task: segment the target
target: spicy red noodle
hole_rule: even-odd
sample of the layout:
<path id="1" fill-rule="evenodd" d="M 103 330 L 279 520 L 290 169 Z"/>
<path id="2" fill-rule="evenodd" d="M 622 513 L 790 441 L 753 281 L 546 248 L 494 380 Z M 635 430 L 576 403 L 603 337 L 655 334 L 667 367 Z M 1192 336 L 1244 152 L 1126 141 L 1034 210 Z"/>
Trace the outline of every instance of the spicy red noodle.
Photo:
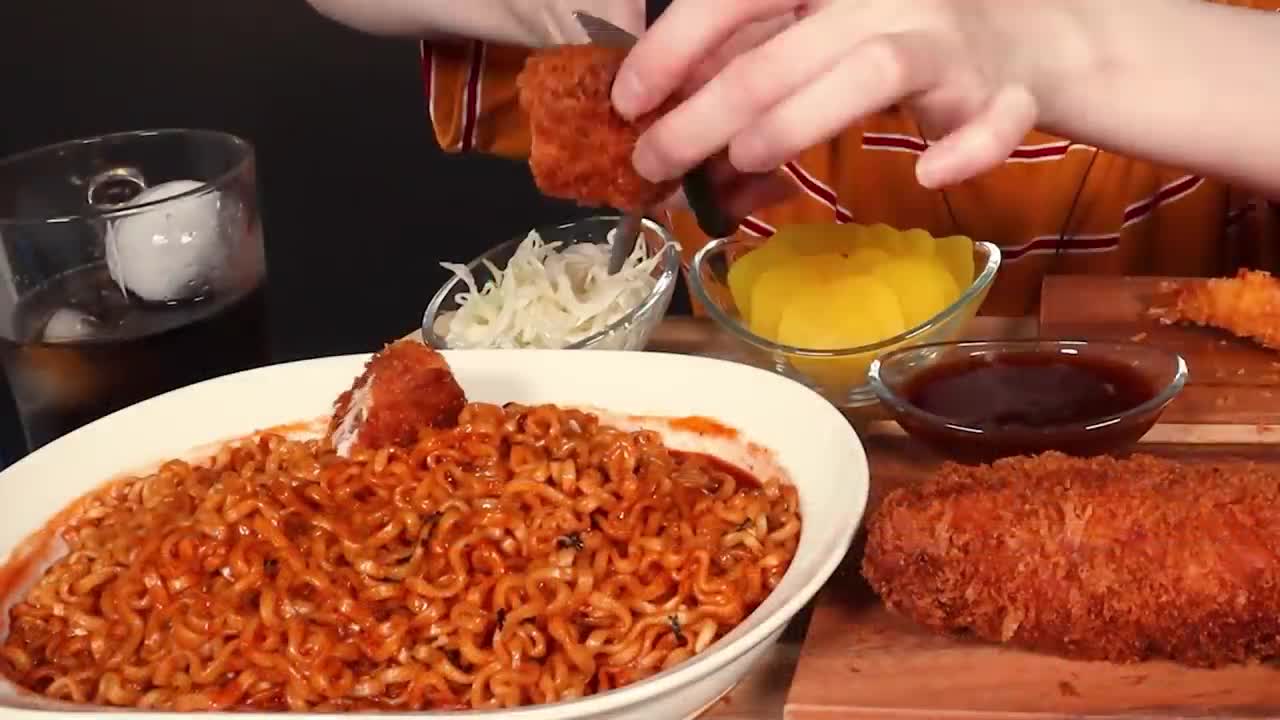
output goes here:
<path id="1" fill-rule="evenodd" d="M 579 697 L 634 682 L 693 656 L 743 620 L 780 581 L 797 547 L 801 525 L 795 488 L 773 479 L 760 483 L 709 458 L 672 452 L 654 432 L 628 433 L 602 425 L 594 415 L 564 408 L 469 404 L 455 429 L 424 429 L 417 444 L 405 449 L 361 450 L 344 460 L 323 441 L 293 442 L 273 434 L 225 447 L 206 463 L 169 462 L 155 473 L 114 484 L 82 503 L 62 533 L 70 549 L 10 612 L 10 631 L 0 650 L 0 672 L 24 688 L 73 702 L 187 711 L 229 709 L 341 711 L 511 707 Z"/>

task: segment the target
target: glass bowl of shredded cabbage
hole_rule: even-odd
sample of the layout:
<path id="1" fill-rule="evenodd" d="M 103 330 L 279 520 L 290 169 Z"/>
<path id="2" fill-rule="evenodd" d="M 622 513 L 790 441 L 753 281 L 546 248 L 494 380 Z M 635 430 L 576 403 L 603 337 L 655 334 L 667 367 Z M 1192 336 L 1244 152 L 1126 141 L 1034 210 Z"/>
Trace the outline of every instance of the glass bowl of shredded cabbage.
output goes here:
<path id="1" fill-rule="evenodd" d="M 524 236 L 499 245 L 467 264 L 441 263 L 453 275 L 433 297 L 423 317 L 422 333 L 425 343 L 439 349 L 505 349 L 512 348 L 641 350 L 667 311 L 680 273 L 679 248 L 667 229 L 646 219 L 634 250 L 619 273 L 610 275 L 607 271 L 612 236 L 620 217 L 598 216 L 567 224 L 536 228 Z"/>

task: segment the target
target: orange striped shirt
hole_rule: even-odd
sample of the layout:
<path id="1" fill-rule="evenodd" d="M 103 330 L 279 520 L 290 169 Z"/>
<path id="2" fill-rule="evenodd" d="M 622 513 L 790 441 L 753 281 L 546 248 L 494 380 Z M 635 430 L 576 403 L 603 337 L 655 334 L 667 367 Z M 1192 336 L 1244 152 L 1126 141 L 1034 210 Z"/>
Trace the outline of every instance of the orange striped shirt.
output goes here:
<path id="1" fill-rule="evenodd" d="M 783 170 L 805 191 L 792 200 L 748 217 L 738 232 L 765 237 L 785 223 L 823 221 L 885 223 L 902 229 L 920 227 L 936 234 L 962 234 L 1001 245 L 1006 261 L 983 311 L 995 315 L 1023 315 L 1036 311 L 1042 277 L 1051 273 L 1200 276 L 1229 274 L 1241 265 L 1276 270 L 1280 257 L 1270 206 L 1250 193 L 1181 170 L 1128 158 L 1039 132 L 1031 133 L 1003 166 L 943 192 L 923 188 L 916 182 L 914 165 L 927 144 L 909 113 L 896 110 L 881 113 L 787 164 Z M 448 152 L 482 151 L 517 158 L 528 155 L 528 125 L 517 103 L 514 81 L 528 50 L 470 42 L 423 45 L 423 67 L 431 120 L 440 145 Z M 706 240 L 689 213 L 678 213 L 671 221 L 688 260 Z M 1231 4 L 1279 10 L 1280 0 L 1231 0 Z"/>

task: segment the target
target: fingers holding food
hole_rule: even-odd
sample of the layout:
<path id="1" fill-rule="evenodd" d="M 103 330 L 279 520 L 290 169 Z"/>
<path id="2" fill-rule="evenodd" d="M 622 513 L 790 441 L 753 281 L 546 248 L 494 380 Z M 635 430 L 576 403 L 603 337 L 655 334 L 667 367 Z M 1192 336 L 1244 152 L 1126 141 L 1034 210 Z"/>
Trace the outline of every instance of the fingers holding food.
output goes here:
<path id="1" fill-rule="evenodd" d="M 625 50 L 594 45 L 567 45 L 540 50 L 531 55 L 517 80 L 520 104 L 529 117 L 531 133 L 530 167 L 539 190 L 549 196 L 572 200 L 584 206 L 607 206 L 630 212 L 642 212 L 669 197 L 679 187 L 677 182 L 652 183 L 639 175 L 632 166 L 632 155 L 637 139 L 652 122 L 652 114 L 629 122 L 615 111 L 610 99 L 612 84 L 625 55 Z"/>

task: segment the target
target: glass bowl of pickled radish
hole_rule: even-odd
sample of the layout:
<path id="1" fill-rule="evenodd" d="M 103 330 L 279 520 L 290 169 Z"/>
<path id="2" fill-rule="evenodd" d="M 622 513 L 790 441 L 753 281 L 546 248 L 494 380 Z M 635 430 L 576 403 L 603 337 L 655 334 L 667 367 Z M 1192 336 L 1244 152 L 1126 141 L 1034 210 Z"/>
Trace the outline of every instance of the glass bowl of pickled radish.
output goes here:
<path id="1" fill-rule="evenodd" d="M 743 344 L 750 361 L 810 386 L 841 407 L 860 407 L 878 402 L 866 375 L 876 357 L 904 347 L 958 339 L 987 296 L 1002 261 L 999 247 L 962 236 L 938 237 L 919 229 L 900 230 L 884 225 L 848 224 L 810 224 L 783 226 L 769 239 L 729 237 L 712 241 L 696 254 L 689 272 L 691 291 L 714 321 Z"/>

